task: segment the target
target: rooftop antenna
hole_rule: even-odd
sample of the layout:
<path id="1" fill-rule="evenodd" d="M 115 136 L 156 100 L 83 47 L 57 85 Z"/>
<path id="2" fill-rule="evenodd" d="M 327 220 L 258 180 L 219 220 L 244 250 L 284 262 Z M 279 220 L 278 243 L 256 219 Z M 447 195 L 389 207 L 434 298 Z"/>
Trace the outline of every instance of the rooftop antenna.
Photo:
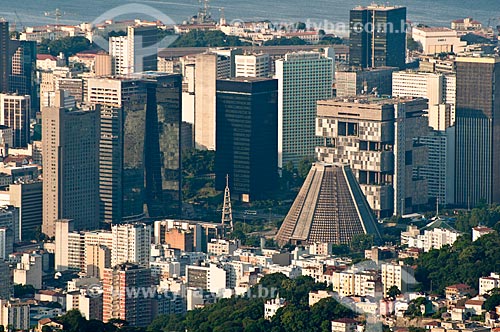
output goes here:
<path id="1" fill-rule="evenodd" d="M 230 175 L 226 174 L 226 185 L 224 195 L 224 202 L 222 210 L 222 226 L 224 234 L 225 232 L 225 228 L 229 226 L 231 233 L 233 230 L 233 221 L 232 212 L 231 201 L 229 185 L 229 176 Z"/>
<path id="2" fill-rule="evenodd" d="M 54 12 L 45 12 L 45 16 L 51 17 L 55 17 L 56 21 L 56 24 L 59 25 L 60 21 L 60 20 L 64 15 L 64 13 L 58 8 L 56 8 Z"/>

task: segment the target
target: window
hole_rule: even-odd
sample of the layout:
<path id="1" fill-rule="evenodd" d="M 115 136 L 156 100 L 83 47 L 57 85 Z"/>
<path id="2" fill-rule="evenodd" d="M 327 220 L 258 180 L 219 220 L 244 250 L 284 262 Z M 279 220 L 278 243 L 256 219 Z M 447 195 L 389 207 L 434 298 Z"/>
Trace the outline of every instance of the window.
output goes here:
<path id="1" fill-rule="evenodd" d="M 358 134 L 358 124 L 356 123 L 345 122 L 339 121 L 338 124 L 338 135 L 341 136 L 357 136 Z"/>

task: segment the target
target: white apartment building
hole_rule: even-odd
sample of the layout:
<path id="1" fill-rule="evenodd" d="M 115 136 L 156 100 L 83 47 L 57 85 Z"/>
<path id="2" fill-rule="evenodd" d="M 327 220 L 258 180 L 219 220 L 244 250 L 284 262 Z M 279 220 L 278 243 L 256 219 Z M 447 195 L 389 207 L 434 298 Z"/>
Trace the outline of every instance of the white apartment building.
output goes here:
<path id="1" fill-rule="evenodd" d="M 446 245 L 452 245 L 462 234 L 454 230 L 446 228 L 435 228 L 431 230 L 425 230 L 423 235 L 419 235 L 412 237 L 408 237 L 408 247 L 412 248 L 416 248 L 423 249 L 426 253 L 432 249 L 439 249 Z"/>
<path id="2" fill-rule="evenodd" d="M 213 263 L 209 263 L 201 266 L 190 265 L 186 266 L 186 286 L 189 287 L 202 289 L 214 293 L 218 296 L 221 296 L 227 288 L 227 280 L 228 282 L 227 271 L 223 267 Z"/>
<path id="3" fill-rule="evenodd" d="M 235 55 L 235 77 L 268 77 L 270 74 L 270 58 L 269 54 L 259 53 L 261 54 L 253 54 Z"/>
<path id="4" fill-rule="evenodd" d="M 17 147 L 26 147 L 29 141 L 29 135 L 30 131 L 29 120 L 32 112 L 31 99 L 29 95 L 5 94 L 0 94 L 0 125 L 3 125 L 12 128 L 13 134 L 13 143 L 12 148 Z"/>
<path id="5" fill-rule="evenodd" d="M 115 75 L 126 75 L 132 73 L 132 68 L 131 57 L 134 56 L 129 54 L 128 40 L 128 36 L 119 36 L 115 37 L 109 37 L 109 52 L 112 57 L 112 73 Z"/>
<path id="6" fill-rule="evenodd" d="M 381 265 L 381 281 L 383 285 L 383 293 L 386 297 L 388 291 L 392 286 L 396 286 L 402 293 L 409 291 L 411 285 L 416 283 L 414 276 L 414 270 L 409 266 L 400 264 L 389 263 Z"/>
<path id="7" fill-rule="evenodd" d="M 485 277 L 481 277 L 479 280 L 479 295 L 483 295 L 487 294 L 492 290 L 496 288 L 500 288 L 500 274 L 495 272 L 491 272 L 489 276 Z"/>
<path id="8" fill-rule="evenodd" d="M 112 255 L 111 260 L 111 266 L 124 263 L 134 263 L 149 268 L 151 243 L 151 227 L 143 223 L 136 223 L 132 224 L 128 224 L 112 225 L 112 247 L 111 251 Z"/>
<path id="9" fill-rule="evenodd" d="M 275 315 L 278 310 L 286 305 L 285 299 L 277 297 L 266 301 L 264 305 L 264 318 L 267 320 L 271 320 L 271 318 Z"/>
<path id="10" fill-rule="evenodd" d="M 233 255 L 234 251 L 238 248 L 240 244 L 240 240 L 234 240 L 216 239 L 212 239 L 210 243 L 207 244 L 207 250 L 208 254 L 212 254 L 217 256 L 226 255 Z"/>

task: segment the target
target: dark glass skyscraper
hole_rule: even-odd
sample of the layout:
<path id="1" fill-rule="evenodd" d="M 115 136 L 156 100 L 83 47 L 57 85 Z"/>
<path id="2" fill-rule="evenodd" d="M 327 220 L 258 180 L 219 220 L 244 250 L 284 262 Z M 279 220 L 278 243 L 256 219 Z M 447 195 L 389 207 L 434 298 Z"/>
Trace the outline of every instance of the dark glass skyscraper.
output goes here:
<path id="1" fill-rule="evenodd" d="M 88 79 L 89 101 L 103 105 L 101 109 L 100 176 L 100 219 L 109 223 L 133 222 L 142 219 L 147 215 L 151 217 L 177 217 L 180 210 L 180 142 L 181 108 L 181 79 L 179 75 L 147 72 L 120 78 L 110 78 Z"/>
<path id="2" fill-rule="evenodd" d="M 392 7 L 372 5 L 367 7 L 356 7 L 350 11 L 350 33 L 349 37 L 350 59 L 350 65 L 364 68 L 375 67 L 385 67 L 383 66 L 404 68 L 406 60 L 406 7 Z"/>
<path id="3" fill-rule="evenodd" d="M 11 54 L 11 69 L 9 81 L 9 90 L 14 93 L 21 95 L 29 95 L 31 99 L 32 110 L 30 116 L 31 118 L 35 118 L 36 112 L 39 112 L 39 102 L 36 79 L 36 41 L 26 41 L 10 40 L 9 51 Z"/>
<path id="4" fill-rule="evenodd" d="M 458 57 L 456 61 L 457 75 L 456 122 L 456 204 L 466 207 L 472 207 L 477 205 L 482 201 L 489 203 L 500 203 L 500 90 L 498 86 L 500 80 L 500 57 Z"/>
<path id="5" fill-rule="evenodd" d="M 216 176 L 216 186 L 217 190 L 223 190 L 226 184 L 226 175 L 228 173 L 231 193 L 243 201 L 247 201 L 259 198 L 276 187 L 278 171 L 277 154 L 278 110 L 277 106 L 278 88 L 277 80 L 256 78 L 237 78 L 226 80 L 218 80 L 216 86 L 216 162 L 215 166 Z"/>

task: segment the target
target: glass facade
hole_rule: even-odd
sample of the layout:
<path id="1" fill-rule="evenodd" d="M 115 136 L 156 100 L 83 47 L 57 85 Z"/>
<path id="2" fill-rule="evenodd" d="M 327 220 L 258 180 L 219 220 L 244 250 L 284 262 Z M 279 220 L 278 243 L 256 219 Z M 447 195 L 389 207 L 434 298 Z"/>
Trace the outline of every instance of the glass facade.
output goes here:
<path id="1" fill-rule="evenodd" d="M 233 195 L 238 195 L 241 199 L 262 197 L 265 193 L 275 189 L 278 171 L 277 150 L 277 123 L 278 119 L 277 100 L 277 81 L 270 79 L 247 79 L 221 80 L 217 81 L 217 119 L 216 142 L 217 146 L 216 155 L 216 186 L 217 190 L 223 190 L 226 184 L 225 174 L 229 175 L 230 190 Z"/>

